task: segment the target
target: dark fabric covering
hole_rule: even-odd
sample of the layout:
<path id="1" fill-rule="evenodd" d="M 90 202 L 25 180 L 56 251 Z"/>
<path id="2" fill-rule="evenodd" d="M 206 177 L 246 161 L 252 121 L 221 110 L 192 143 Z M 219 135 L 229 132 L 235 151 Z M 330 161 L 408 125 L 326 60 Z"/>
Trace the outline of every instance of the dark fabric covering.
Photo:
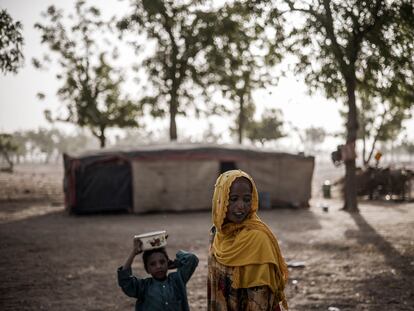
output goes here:
<path id="1" fill-rule="evenodd" d="M 76 205 L 72 207 L 72 211 L 76 213 L 103 211 L 112 211 L 127 210 L 132 208 L 132 193 L 131 172 L 129 163 L 124 161 L 113 161 L 109 162 L 104 162 L 81 167 L 76 173 Z"/>

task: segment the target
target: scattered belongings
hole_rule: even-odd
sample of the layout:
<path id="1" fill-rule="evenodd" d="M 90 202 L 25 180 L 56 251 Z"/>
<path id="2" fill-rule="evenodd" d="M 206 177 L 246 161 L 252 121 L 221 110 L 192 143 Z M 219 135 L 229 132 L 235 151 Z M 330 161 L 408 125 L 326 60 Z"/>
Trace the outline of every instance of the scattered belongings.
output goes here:
<path id="1" fill-rule="evenodd" d="M 325 203 L 322 203 L 317 206 L 321 209 L 322 209 L 323 212 L 328 212 L 329 210 L 329 205 Z"/>
<path id="2" fill-rule="evenodd" d="M 287 264 L 288 268 L 304 268 L 306 264 L 305 263 L 304 261 L 288 261 Z"/>
<path id="3" fill-rule="evenodd" d="M 411 201 L 413 188 L 412 190 L 414 175 L 414 171 L 405 168 L 375 167 L 369 166 L 365 168 L 357 168 L 356 175 L 357 196 L 368 196 L 369 200 L 380 199 L 390 200 Z M 344 178 L 342 178 L 335 183 L 344 186 Z"/>

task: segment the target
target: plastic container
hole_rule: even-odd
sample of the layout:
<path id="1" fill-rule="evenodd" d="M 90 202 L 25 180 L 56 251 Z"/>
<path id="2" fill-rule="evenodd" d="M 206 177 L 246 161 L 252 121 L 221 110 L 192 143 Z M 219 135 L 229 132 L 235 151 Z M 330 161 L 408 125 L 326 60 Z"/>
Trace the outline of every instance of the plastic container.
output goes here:
<path id="1" fill-rule="evenodd" d="M 331 198 L 331 184 L 329 180 L 325 180 L 322 186 L 323 197 L 326 198 Z"/>
<path id="2" fill-rule="evenodd" d="M 144 251 L 147 250 L 164 247 L 167 245 L 167 235 L 165 230 L 161 231 L 158 231 L 150 232 L 134 236 L 134 239 L 139 238 L 142 242 L 142 248 Z"/>

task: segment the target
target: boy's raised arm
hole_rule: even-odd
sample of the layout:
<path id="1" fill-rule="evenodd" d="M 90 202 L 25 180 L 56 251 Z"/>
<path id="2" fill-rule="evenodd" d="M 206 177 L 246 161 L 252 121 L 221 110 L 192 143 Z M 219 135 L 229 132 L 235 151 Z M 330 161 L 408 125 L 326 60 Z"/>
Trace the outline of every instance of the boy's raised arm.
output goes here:
<path id="1" fill-rule="evenodd" d="M 132 271 L 131 266 L 134 259 L 136 255 L 142 253 L 142 242 L 138 239 L 134 238 L 133 245 L 131 252 L 125 262 L 123 266 L 119 267 L 117 271 L 118 284 L 122 289 L 124 293 L 128 296 L 137 298 L 139 300 L 143 298 L 144 292 L 144 280 L 136 277 L 132 275 Z"/>
<path id="2" fill-rule="evenodd" d="M 199 261 L 196 255 L 193 254 L 182 250 L 181 250 L 177 252 L 175 261 L 177 269 L 177 273 L 179 273 L 184 282 L 187 283 L 190 278 L 195 270 L 197 266 Z"/>

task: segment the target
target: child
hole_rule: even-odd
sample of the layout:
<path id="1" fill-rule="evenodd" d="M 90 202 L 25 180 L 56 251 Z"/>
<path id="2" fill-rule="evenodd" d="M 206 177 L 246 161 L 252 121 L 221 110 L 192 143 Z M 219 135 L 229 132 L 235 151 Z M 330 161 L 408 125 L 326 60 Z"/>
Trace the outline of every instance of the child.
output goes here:
<path id="1" fill-rule="evenodd" d="M 124 265 L 118 269 L 118 284 L 126 295 L 137 298 L 135 310 L 149 310 L 153 311 L 162 310 L 189 310 L 186 289 L 186 284 L 195 270 L 198 264 L 198 258 L 193 254 L 183 251 L 178 252 L 174 261 L 169 260 L 165 248 L 160 248 L 149 250 L 143 252 L 143 260 L 145 269 L 152 277 L 143 279 L 132 275 L 131 265 L 136 255 L 142 253 L 142 241 L 138 238 L 134 238 L 133 244 L 133 248 Z M 168 274 L 168 269 L 174 269 L 177 268 L 177 272 Z"/>

